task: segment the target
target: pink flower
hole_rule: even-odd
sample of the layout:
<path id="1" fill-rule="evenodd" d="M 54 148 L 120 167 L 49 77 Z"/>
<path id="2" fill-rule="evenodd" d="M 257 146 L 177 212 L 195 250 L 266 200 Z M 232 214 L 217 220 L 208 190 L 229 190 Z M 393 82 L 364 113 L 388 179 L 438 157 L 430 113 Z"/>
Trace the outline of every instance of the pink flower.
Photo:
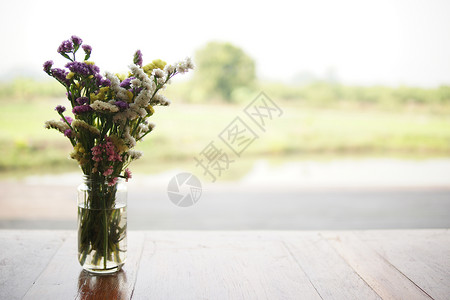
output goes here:
<path id="1" fill-rule="evenodd" d="M 73 119 L 71 117 L 67 116 L 63 116 L 63 118 L 61 118 L 61 122 L 62 120 L 64 123 L 64 118 L 70 125 L 72 123 Z"/>
<path id="2" fill-rule="evenodd" d="M 126 168 L 124 172 L 124 176 L 127 183 L 129 181 L 127 180 L 132 178 L 132 174 L 130 170 L 127 168 Z"/>
<path id="3" fill-rule="evenodd" d="M 64 132 L 64 134 L 65 136 L 70 138 L 72 135 L 72 130 L 70 129 L 66 129 Z"/>
<path id="4" fill-rule="evenodd" d="M 103 174 L 104 176 L 108 176 L 112 174 L 113 172 L 113 168 L 111 165 Z"/>
<path id="5" fill-rule="evenodd" d="M 111 177 L 108 181 L 108 186 L 114 186 L 117 182 L 118 178 L 116 177 L 112 178 Z"/>
<path id="6" fill-rule="evenodd" d="M 99 144 L 91 149 L 94 161 L 99 162 L 105 159 L 108 161 L 113 162 L 118 161 L 122 161 L 122 157 L 116 151 L 116 149 L 114 145 L 109 137 L 107 137 L 104 144 Z"/>

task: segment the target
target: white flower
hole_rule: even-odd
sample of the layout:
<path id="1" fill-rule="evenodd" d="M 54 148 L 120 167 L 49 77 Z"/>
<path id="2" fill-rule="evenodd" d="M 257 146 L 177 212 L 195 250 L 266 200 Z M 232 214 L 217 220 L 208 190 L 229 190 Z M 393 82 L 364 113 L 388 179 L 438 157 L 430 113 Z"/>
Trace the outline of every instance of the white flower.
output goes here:
<path id="1" fill-rule="evenodd" d="M 152 93 L 154 92 L 152 91 L 154 91 L 156 87 L 155 88 L 155 83 L 152 81 L 145 81 L 147 82 L 143 82 L 143 88 L 147 90 Z"/>
<path id="2" fill-rule="evenodd" d="M 140 80 L 142 84 L 144 89 L 148 90 L 151 93 L 153 93 L 156 87 L 155 88 L 155 84 L 152 79 L 151 80 L 148 76 L 141 68 L 134 64 L 131 64 L 129 67 L 133 75 L 139 80 Z"/>
<path id="3" fill-rule="evenodd" d="M 138 111 L 138 115 L 139 114 L 141 118 L 145 118 L 147 116 L 147 112 L 146 109 L 142 108 L 141 107 Z"/>
<path id="4" fill-rule="evenodd" d="M 164 71 L 158 68 L 157 69 L 153 69 L 152 74 L 154 77 L 159 78 L 165 78 L 167 76 Z"/>
<path id="5" fill-rule="evenodd" d="M 148 90 L 145 89 L 141 91 L 136 98 L 135 97 L 134 103 L 137 107 L 138 108 L 143 108 L 147 106 L 148 106 L 149 102 L 150 102 L 151 92 Z"/>
<path id="6" fill-rule="evenodd" d="M 171 74 L 175 72 L 176 71 L 176 67 L 172 65 L 168 64 L 164 67 L 164 71 L 169 74 Z"/>
<path id="7" fill-rule="evenodd" d="M 76 119 L 71 123 L 72 127 L 77 129 L 80 130 L 84 130 L 89 132 L 95 136 L 99 137 L 100 135 L 100 131 L 99 129 L 95 127 L 90 125 L 84 121 L 82 120 Z"/>
<path id="8" fill-rule="evenodd" d="M 160 94 L 157 94 L 152 98 L 151 103 L 152 105 L 156 105 L 160 104 L 161 105 L 166 106 L 170 105 L 171 101 L 164 96 Z"/>
<path id="9" fill-rule="evenodd" d="M 66 130 L 71 128 L 65 123 L 66 122 L 54 120 L 50 120 L 45 122 L 45 128 L 49 129 L 51 128 L 56 129 L 62 133 Z"/>
<path id="10" fill-rule="evenodd" d="M 166 83 L 166 79 L 164 78 L 157 78 L 157 84 L 161 86 L 162 86 Z"/>
<path id="11" fill-rule="evenodd" d="M 190 57 L 187 57 L 186 59 L 177 63 L 176 64 L 176 69 L 178 73 L 184 73 L 188 72 L 189 69 L 194 69 L 194 65 Z"/>
<path id="12" fill-rule="evenodd" d="M 117 106 L 110 103 L 105 102 L 97 100 L 90 105 L 93 110 L 99 112 L 107 112 L 114 113 L 119 111 L 119 109 Z"/>
<path id="13" fill-rule="evenodd" d="M 115 123 L 124 124 L 128 120 L 133 120 L 137 118 L 138 117 L 138 113 L 134 110 L 131 107 L 131 106 L 135 104 L 130 104 L 130 108 L 122 112 L 119 112 L 114 115 L 113 120 Z"/>
<path id="14" fill-rule="evenodd" d="M 128 151 L 128 154 L 131 159 L 132 160 L 136 160 L 140 158 L 143 154 L 143 152 L 135 150 L 134 151 L 133 149 Z"/>
<path id="15" fill-rule="evenodd" d="M 130 132 L 130 128 L 128 125 L 126 128 L 125 126 L 124 137 L 124 142 L 131 148 L 135 146 L 136 144 L 136 140 L 131 136 Z"/>
<path id="16" fill-rule="evenodd" d="M 113 120 L 114 123 L 125 124 L 125 123 L 127 119 L 127 113 L 125 110 L 124 112 L 120 112 L 114 115 Z"/>
<path id="17" fill-rule="evenodd" d="M 139 125 L 139 129 L 141 132 L 145 132 L 149 131 L 149 128 L 146 124 L 142 123 L 140 124 Z"/>
<path id="18" fill-rule="evenodd" d="M 124 101 L 128 101 L 128 97 L 127 90 L 121 87 L 120 86 L 120 82 L 118 78 L 113 74 L 108 72 L 107 71 L 105 75 L 111 82 L 111 89 L 115 92 L 117 100 L 118 99 Z"/>
<path id="19" fill-rule="evenodd" d="M 139 78 L 133 78 L 135 79 L 131 80 L 131 83 L 133 87 L 139 87 L 141 84 L 141 80 L 137 79 Z"/>

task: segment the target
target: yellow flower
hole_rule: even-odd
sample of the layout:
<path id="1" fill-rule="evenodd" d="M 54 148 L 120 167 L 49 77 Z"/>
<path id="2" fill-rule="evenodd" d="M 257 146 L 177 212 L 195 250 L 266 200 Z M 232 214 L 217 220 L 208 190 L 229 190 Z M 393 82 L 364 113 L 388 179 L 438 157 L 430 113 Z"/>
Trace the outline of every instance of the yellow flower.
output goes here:
<path id="1" fill-rule="evenodd" d="M 101 87 L 99 90 L 98 94 L 92 93 L 90 95 L 91 102 L 95 102 L 93 101 L 98 100 L 104 101 L 106 99 L 106 95 L 109 90 L 109 87 Z"/>
<path id="2" fill-rule="evenodd" d="M 93 102 L 97 100 L 99 100 L 98 95 L 94 94 L 96 93 L 92 93 L 91 92 L 90 97 L 91 102 Z"/>
<path id="3" fill-rule="evenodd" d="M 127 101 L 131 103 L 133 99 L 133 95 L 134 96 L 132 92 L 128 90 L 126 91 L 128 92 L 126 92 L 128 96 L 129 101 Z"/>
<path id="4" fill-rule="evenodd" d="M 166 64 L 167 63 L 161 60 L 162 59 L 157 59 L 152 62 L 156 67 L 157 68 L 161 69 L 162 70 L 163 70 Z"/>
<path id="5" fill-rule="evenodd" d="M 79 143 L 77 143 L 75 147 L 77 151 L 81 153 L 85 153 L 85 150 L 83 146 Z"/>
<path id="6" fill-rule="evenodd" d="M 90 65 L 95 65 L 95 63 L 91 61 L 84 61 L 85 64 Z"/>
<path id="7" fill-rule="evenodd" d="M 120 81 L 122 81 L 126 79 L 127 77 L 127 75 L 126 74 L 122 74 L 116 73 L 115 75 L 117 76 Z"/>
<path id="8" fill-rule="evenodd" d="M 75 74 L 74 72 L 70 72 L 66 75 L 66 79 L 70 79 L 69 80 L 73 78 Z"/>
<path id="9" fill-rule="evenodd" d="M 158 68 L 162 70 L 165 67 L 166 63 L 160 59 L 155 59 L 157 60 L 154 60 L 150 63 L 146 65 L 142 68 L 145 73 L 150 76 L 153 70 L 154 69 Z"/>
<path id="10" fill-rule="evenodd" d="M 153 105 L 148 105 L 146 109 L 147 112 L 149 116 L 153 115 L 154 114 L 154 110 L 152 106 Z"/>
<path id="11" fill-rule="evenodd" d="M 121 154 L 129 150 L 129 147 L 125 144 L 123 140 L 119 138 L 115 135 L 111 135 L 110 138 L 112 142 L 115 146 L 118 153 Z"/>
<path id="12" fill-rule="evenodd" d="M 110 87 L 108 86 L 106 87 L 102 87 L 100 88 L 100 92 L 104 94 L 108 92 Z"/>
<path id="13" fill-rule="evenodd" d="M 82 166 L 86 161 L 86 159 L 84 157 L 85 150 L 83 146 L 79 143 L 77 143 L 74 147 L 72 153 L 71 151 L 70 156 L 71 158 L 77 160 Z"/>

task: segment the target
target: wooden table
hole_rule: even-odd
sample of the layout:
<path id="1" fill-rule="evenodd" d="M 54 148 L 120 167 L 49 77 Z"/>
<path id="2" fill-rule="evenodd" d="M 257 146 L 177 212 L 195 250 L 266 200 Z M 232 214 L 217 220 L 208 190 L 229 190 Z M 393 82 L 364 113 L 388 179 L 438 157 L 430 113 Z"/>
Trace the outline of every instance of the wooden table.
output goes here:
<path id="1" fill-rule="evenodd" d="M 128 259 L 122 271 L 113 276 L 92 276 L 82 271 L 76 259 L 76 233 L 72 231 L 42 231 L 0 230 L 0 299 L 7 299 L 221 299 L 450 299 L 450 230 L 437 230 L 333 231 L 163 231 L 128 232 Z"/>

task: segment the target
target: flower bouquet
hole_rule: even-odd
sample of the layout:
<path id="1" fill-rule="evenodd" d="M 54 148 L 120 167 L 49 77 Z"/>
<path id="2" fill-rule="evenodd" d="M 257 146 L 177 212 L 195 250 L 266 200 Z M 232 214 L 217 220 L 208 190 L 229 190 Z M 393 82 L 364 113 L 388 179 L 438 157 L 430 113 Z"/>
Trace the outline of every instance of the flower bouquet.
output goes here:
<path id="1" fill-rule="evenodd" d="M 53 68 L 53 61 L 44 62 L 44 71 L 63 85 L 74 117 L 65 115 L 66 107 L 59 105 L 55 108 L 61 119 L 47 121 L 44 127 L 56 129 L 67 137 L 73 147 L 70 157 L 78 162 L 84 176 L 84 182 L 78 189 L 78 257 L 81 265 L 88 271 L 99 273 L 111 273 L 120 269 L 126 259 L 126 191 L 119 181 L 131 179 L 131 173 L 128 168 L 130 162 L 139 158 L 143 154 L 133 149 L 135 145 L 154 129 L 154 124 L 149 122 L 149 118 L 154 114 L 154 106 L 160 105 L 167 106 L 171 102 L 159 93 L 177 73 L 184 73 L 193 68 L 193 62 L 188 58 L 173 65 L 168 64 L 158 59 L 144 66 L 140 49 L 136 51 L 128 74 L 114 74 L 107 72 L 103 76 L 95 63 L 89 60 L 92 50 L 89 45 L 83 44 L 79 37 L 73 35 L 70 39 L 62 42 L 56 51 L 69 61 L 64 68 Z M 85 55 L 83 61 L 77 61 L 75 56 L 81 53 Z"/>

